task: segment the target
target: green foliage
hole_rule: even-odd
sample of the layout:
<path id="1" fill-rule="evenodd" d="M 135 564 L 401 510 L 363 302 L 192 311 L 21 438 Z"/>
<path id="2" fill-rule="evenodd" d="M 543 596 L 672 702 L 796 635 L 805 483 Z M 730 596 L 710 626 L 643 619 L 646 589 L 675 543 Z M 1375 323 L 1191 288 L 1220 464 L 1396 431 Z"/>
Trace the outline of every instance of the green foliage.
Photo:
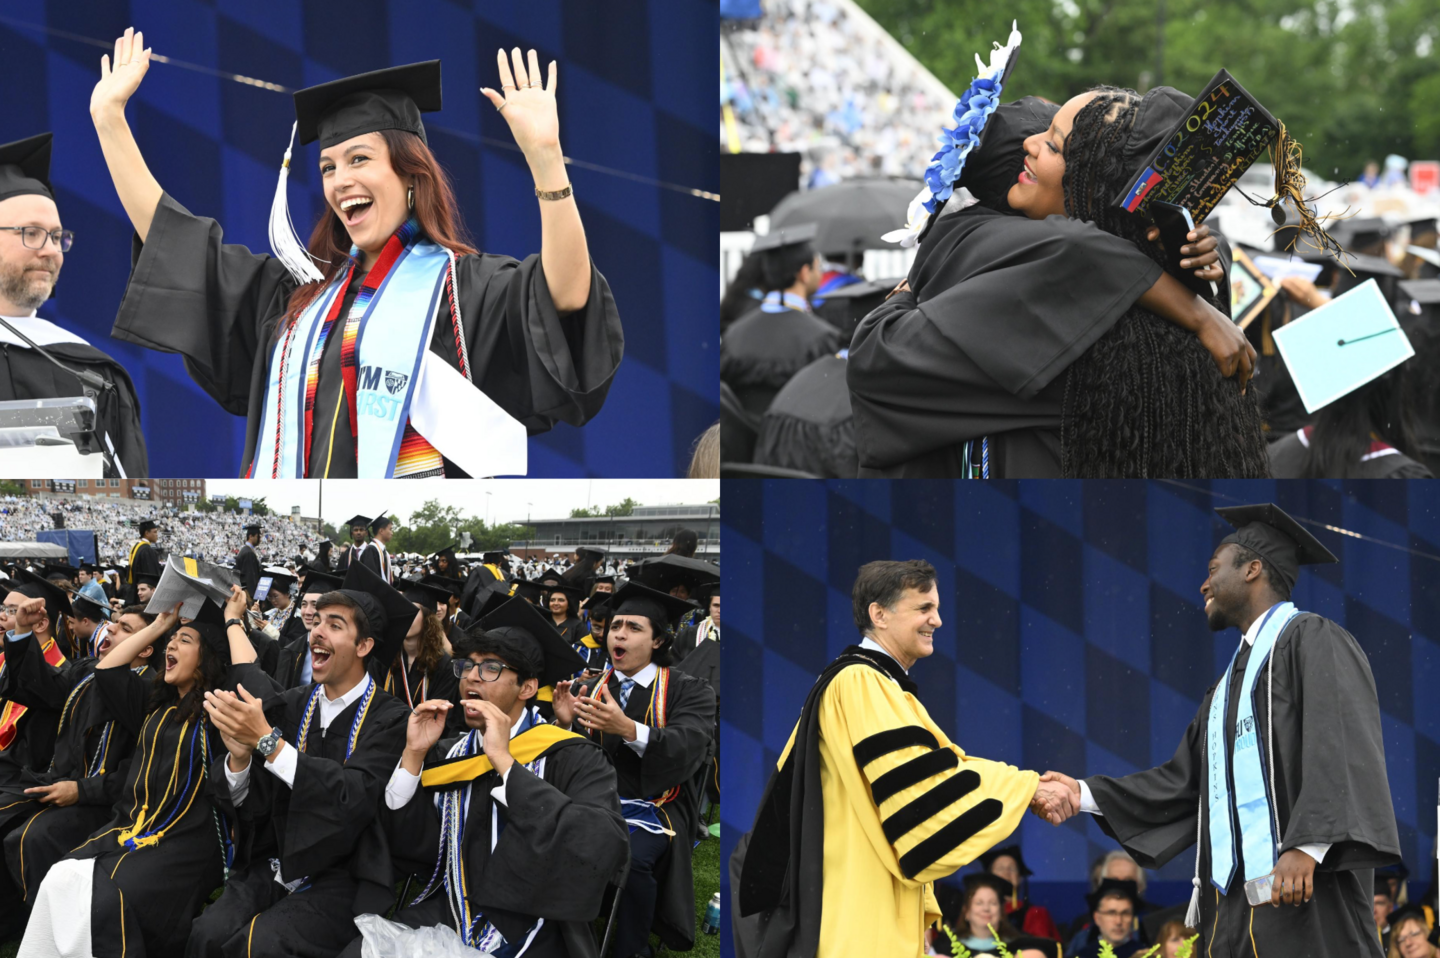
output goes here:
<path id="1" fill-rule="evenodd" d="M 1192 958 L 1193 953 L 1199 937 L 1198 933 L 1182 942 L 1177 952 L 1177 958 Z"/>
<path id="2" fill-rule="evenodd" d="M 995 952 L 998 958 L 1015 958 L 1008 948 L 1001 940 L 993 925 L 987 924 L 987 928 L 991 934 L 996 947 Z"/>
<path id="3" fill-rule="evenodd" d="M 1113 945 L 1107 939 L 1101 939 L 1098 951 L 1098 958 L 1117 958 Z"/>
<path id="4" fill-rule="evenodd" d="M 950 926 L 942 922 L 941 929 L 945 934 L 949 940 L 951 948 L 951 955 L 955 958 L 972 958 L 971 952 L 961 943 L 959 938 Z"/>
<path id="5" fill-rule="evenodd" d="M 21 497 L 28 495 L 24 483 L 16 480 L 4 480 L 0 482 L 0 495 Z"/>
<path id="6" fill-rule="evenodd" d="M 1356 179 L 1367 161 L 1394 152 L 1411 159 L 1440 157 L 1440 18 L 1435 15 L 1435 0 L 1396 0 L 1362 5 L 1345 0 L 1171 0 L 1163 5 L 1163 61 L 1159 53 L 1160 5 L 1147 0 L 1015 0 L 1005 7 L 978 0 L 859 0 L 860 4 L 954 92 L 962 91 L 975 75 L 974 55 L 1007 38 L 1012 18 L 1018 20 L 1024 41 L 1006 100 L 1034 93 L 1059 103 L 1101 82 L 1145 90 L 1158 81 L 1194 94 L 1223 66 L 1291 130 L 1305 147 L 1304 167 L 1328 179 Z"/>
<path id="7" fill-rule="evenodd" d="M 1158 955 L 1163 945 L 1158 943 L 1134 958 L 1154 958 L 1154 956 Z"/>
<path id="8" fill-rule="evenodd" d="M 628 497 L 618 503 L 603 507 L 597 505 L 586 508 L 577 507 L 572 509 L 569 518 L 616 517 L 632 516 L 634 508 L 642 504 Z"/>

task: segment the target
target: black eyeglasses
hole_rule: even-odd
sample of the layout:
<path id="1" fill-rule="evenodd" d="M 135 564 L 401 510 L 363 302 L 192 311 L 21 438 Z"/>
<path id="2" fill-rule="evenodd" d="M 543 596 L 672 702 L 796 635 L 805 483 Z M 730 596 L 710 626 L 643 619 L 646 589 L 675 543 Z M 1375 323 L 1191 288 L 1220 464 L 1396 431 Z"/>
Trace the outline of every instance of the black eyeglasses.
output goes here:
<path id="1" fill-rule="evenodd" d="M 472 668 L 479 669 L 479 679 L 484 682 L 493 682 L 499 679 L 504 670 L 508 668 L 515 672 L 513 668 L 497 660 L 488 660 L 478 663 L 467 658 L 452 660 L 452 667 L 454 674 L 457 678 L 463 678 Z"/>
<path id="2" fill-rule="evenodd" d="M 69 230 L 61 230 L 47 231 L 40 227 L 31 226 L 27 227 L 0 227 L 0 230 L 20 232 L 22 244 L 27 248 L 38 250 L 43 249 L 47 240 L 52 240 L 62 253 L 69 251 L 73 243 L 74 233 Z"/>

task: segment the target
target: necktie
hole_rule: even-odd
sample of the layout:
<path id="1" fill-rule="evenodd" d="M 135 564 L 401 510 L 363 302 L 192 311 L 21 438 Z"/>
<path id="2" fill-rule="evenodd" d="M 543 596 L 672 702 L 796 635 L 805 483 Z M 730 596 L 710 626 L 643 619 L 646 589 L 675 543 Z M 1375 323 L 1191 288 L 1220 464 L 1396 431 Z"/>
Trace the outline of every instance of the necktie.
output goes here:
<path id="1" fill-rule="evenodd" d="M 630 694 L 635 684 L 635 680 L 628 678 L 622 678 L 620 685 L 620 703 L 623 710 L 627 705 Z"/>

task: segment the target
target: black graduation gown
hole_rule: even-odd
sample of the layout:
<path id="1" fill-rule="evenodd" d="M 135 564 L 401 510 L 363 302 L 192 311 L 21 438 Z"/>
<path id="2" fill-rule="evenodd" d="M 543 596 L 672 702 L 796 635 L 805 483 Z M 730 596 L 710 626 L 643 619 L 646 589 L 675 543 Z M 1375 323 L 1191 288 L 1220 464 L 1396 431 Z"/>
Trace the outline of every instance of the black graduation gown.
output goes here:
<path id="1" fill-rule="evenodd" d="M 275 878 L 268 859 L 277 858 L 286 881 L 308 876 L 317 886 L 330 877 L 340 877 L 352 900 L 338 904 L 351 907 L 350 915 L 386 912 L 395 897 L 389 855 L 376 815 L 386 783 L 403 750 L 409 708 L 381 689 L 377 689 L 349 760 L 345 760 L 346 743 L 361 699 L 349 705 L 321 731 L 318 704 L 307 737 L 306 750 L 300 753 L 292 787 L 252 763 L 247 796 L 239 806 L 232 805 L 223 756 L 213 763 L 209 777 L 219 805 L 238 822 L 235 861 L 225 895 L 211 909 L 223 907 L 216 917 L 234 909 L 224 901 L 237 884 L 236 899 L 269 894 Z M 295 747 L 302 717 L 314 684 L 283 690 L 253 662 L 232 667 L 232 681 L 263 699 L 266 717 L 283 732 L 288 746 Z M 255 911 L 242 909 L 235 916 L 236 928 L 249 922 Z M 266 936 L 285 933 L 275 922 L 262 922 Z"/>
<path id="2" fill-rule="evenodd" d="M 107 716 L 135 736 L 137 744 L 110 820 L 66 858 L 95 860 L 91 904 L 92 938 L 96 958 L 119 958 L 143 942 L 143 954 L 150 957 L 182 955 L 192 919 L 223 878 L 222 820 L 217 814 L 206 777 L 206 761 L 225 752 L 219 736 L 205 721 L 197 737 L 193 720 L 185 727 L 169 706 L 146 712 L 154 682 L 123 667 L 96 670 L 95 686 Z M 175 812 L 159 843 L 128 851 L 117 842 L 121 830 L 134 826 L 137 814 L 148 807 L 147 820 L 162 823 Z"/>
<path id="3" fill-rule="evenodd" d="M 1400 861 L 1398 835 L 1388 784 L 1377 694 L 1367 658 L 1354 638 L 1337 624 L 1314 614 L 1302 614 L 1289 623 L 1274 645 L 1274 758 L 1271 797 L 1282 837 L 1276 855 L 1308 843 L 1330 843 L 1329 851 L 1314 870 L 1314 898 L 1306 905 L 1249 908 L 1244 891 L 1244 868 L 1237 834 L 1237 867 L 1229 889 L 1222 898 L 1211 883 L 1208 839 L 1200 844 L 1201 938 L 1196 954 L 1253 958 L 1250 935 L 1261 955 L 1381 956 L 1372 915 L 1372 869 Z M 1206 781 L 1205 741 L 1208 711 L 1216 686 L 1211 687 L 1171 760 L 1161 766 L 1120 778 L 1097 776 L 1085 779 L 1102 814 L 1095 821 L 1145 868 L 1157 868 L 1196 843 L 1197 812 Z M 1262 763 L 1269 722 L 1267 674 L 1261 674 L 1252 699 L 1257 728 L 1261 730 Z M 1233 742 L 1242 681 L 1231 682 L 1226 714 L 1227 742 Z M 1237 659 L 1236 673 L 1241 674 L 1251 651 L 1245 646 Z"/>
<path id="4" fill-rule="evenodd" d="M 278 652 L 273 669 L 269 673 L 281 689 L 290 689 L 300 684 L 301 667 L 309 647 L 309 631 L 304 629 L 303 621 L 298 615 L 288 620 L 281 632 Z"/>
<path id="5" fill-rule="evenodd" d="M 159 201 L 146 243 L 132 242 L 132 274 L 111 335 L 159 351 L 180 353 L 193 380 L 231 414 L 247 416 L 246 440 L 241 473 L 249 473 L 260 430 L 274 425 L 260 422 L 267 373 L 279 324 L 296 283 L 277 258 L 222 241 L 222 228 L 212 219 L 194 216 L 166 193 Z M 533 434 L 549 430 L 558 420 L 581 426 L 600 410 L 623 353 L 623 333 L 614 300 L 602 275 L 592 267 L 592 283 L 586 307 L 562 319 L 553 307 L 537 253 L 520 262 L 497 254 L 458 256 L 456 286 L 474 380 L 485 393 Z M 332 331 L 323 358 L 313 422 L 337 421 L 337 453 L 330 461 L 330 477 L 354 477 L 355 459 L 338 452 L 348 440 L 348 416 L 332 416 L 341 398 L 338 334 Z M 449 302 L 443 296 L 429 348 L 458 370 Z M 324 460 L 311 455 L 313 473 Z M 446 474 L 463 474 L 450 464 Z"/>
<path id="6" fill-rule="evenodd" d="M 691 837 L 696 831 L 700 789 L 697 773 L 708 760 L 716 711 L 716 695 L 707 684 L 694 676 L 672 669 L 667 707 L 667 725 L 663 728 L 650 727 L 649 740 L 643 758 L 618 736 L 598 733 L 596 737 L 615 765 L 619 797 L 653 800 L 675 785 L 682 786 L 678 798 L 660 807 L 676 834 L 655 873 L 659 886 L 652 929 L 671 950 L 684 951 L 693 947 L 695 931 Z M 637 685 L 632 691 L 624 711 L 633 720 L 644 725 L 657 682 L 652 682 L 648 691 Z M 620 702 L 620 680 L 613 672 L 609 685 L 610 698 Z"/>
<path id="7" fill-rule="evenodd" d="M 20 689 L 24 679 L 14 670 L 28 658 L 29 646 L 37 641 L 32 633 L 28 638 L 15 642 L 4 636 L 3 647 L 4 652 L 3 687 L 19 692 L 29 701 L 15 700 L 28 709 L 15 721 L 15 735 L 9 746 L 0 752 L 0 787 L 14 785 L 22 779 L 26 770 L 40 770 L 49 767 L 54 754 L 58 721 L 65 694 L 52 687 Z M 0 690 L 0 709 L 10 696 Z M 58 645 L 64 652 L 64 641 L 56 639 Z M 43 662 L 43 657 L 37 654 L 36 658 Z"/>
<path id="8" fill-rule="evenodd" d="M 16 781 L 0 787 L 0 833 L 13 826 L 5 841 L 5 857 L 11 872 L 19 878 L 22 890 L 36 889 L 49 867 L 110 819 L 112 807 L 119 799 L 135 737 L 118 722 L 109 721 L 92 677 L 97 660 L 92 658 L 68 662 L 58 668 L 23 648 L 28 642 L 9 643 L 6 674 L 0 680 L 0 696 L 34 708 L 58 712 L 60 718 L 53 758 L 48 767 L 22 769 Z M 79 796 L 75 804 L 62 807 L 45 806 L 23 790 L 67 780 L 76 782 Z M 147 665 L 139 674 L 148 679 L 150 671 Z M 95 774 L 87 775 L 93 762 Z"/>
<path id="9" fill-rule="evenodd" d="M 762 419 L 753 459 L 758 464 L 799 470 L 823 478 L 855 478 L 859 469 L 849 389 L 846 380 L 846 359 L 841 356 L 825 356 L 811 363 L 796 373 L 775 397 Z"/>
<path id="10" fill-rule="evenodd" d="M 1387 479 L 1406 479 L 1433 478 L 1431 471 L 1423 464 L 1397 451 L 1396 453 L 1356 462 L 1342 476 L 1331 476 L 1326 478 Z M 1272 442 L 1268 447 L 1272 477 L 1279 479 L 1304 478 L 1308 449 L 1294 431 L 1290 434 Z"/>
<path id="11" fill-rule="evenodd" d="M 367 543 L 359 555 L 358 561 L 370 569 L 387 582 L 391 582 L 391 576 L 386 575 L 385 571 L 382 567 L 382 559 L 379 545 L 373 541 Z"/>
<path id="12" fill-rule="evenodd" d="M 521 940 L 538 917 L 547 920 L 526 954 L 544 958 L 592 958 L 597 952 L 590 924 L 600 913 L 604 891 L 628 853 L 628 833 L 617 797 L 615 771 L 601 749 L 589 741 L 577 740 L 549 750 L 539 777 L 517 762 L 506 781 L 506 805 L 497 808 L 490 791 L 499 784 L 499 776 L 492 771 L 472 782 L 470 807 L 463 834 L 467 880 L 477 912 L 483 913 L 510 942 Z M 419 788 L 404 808 L 382 812 L 390 844 L 402 866 L 413 870 L 422 889 L 439 861 L 440 819 L 434 802 L 439 789 Z M 456 929 L 442 884 L 426 901 L 398 911 L 393 919 L 415 927 L 443 924 Z M 431 753 L 431 759 L 443 759 L 459 736 L 442 740 Z M 492 808 L 498 813 L 503 829 L 491 851 Z M 359 955 L 358 944 L 347 951 Z"/>
<path id="13" fill-rule="evenodd" d="M 143 540 L 131 560 L 129 571 L 126 578 L 126 604 L 132 604 L 138 601 L 135 580 L 135 575 L 161 576 L 161 570 L 158 551 L 154 545 L 147 540 Z"/>
<path id="14" fill-rule="evenodd" d="M 262 574 L 262 569 L 259 559 L 250 543 L 246 542 L 240 548 L 237 553 L 234 567 L 239 583 L 249 596 L 253 599 L 257 587 Z"/>
<path id="15" fill-rule="evenodd" d="M 697 649 L 693 649 L 676 664 L 675 668 L 701 679 L 713 690 L 716 696 L 717 716 L 712 737 L 714 753 L 701 776 L 702 789 L 709 797 L 712 803 L 718 804 L 720 800 L 720 741 L 718 720 L 720 696 L 720 643 L 716 640 L 707 640 Z"/>
<path id="16" fill-rule="evenodd" d="M 771 314 L 758 307 L 742 317 L 726 330 L 721 342 L 720 363 L 721 379 L 736 393 L 744 407 L 756 416 L 762 415 L 785 383 L 801 369 L 816 359 L 837 352 L 840 347 L 838 331 L 830 324 L 810 313 L 788 308 Z"/>
<path id="17" fill-rule="evenodd" d="M 1065 369 L 1089 348 L 1159 279 L 1162 269 L 1132 243 L 1080 221 L 1057 216 L 1037 221 L 976 206 L 938 219 L 922 246 L 909 276 L 910 290 L 895 294 L 861 321 L 851 345 L 847 367 L 861 476 L 960 476 L 961 443 L 991 436 L 991 477 L 1060 477 L 1059 433 Z"/>
<path id="18" fill-rule="evenodd" d="M 91 345 L 75 343 L 57 343 L 43 347 L 65 365 L 98 374 L 116 387 L 96 396 L 97 432 L 107 433 L 127 476 L 131 478 L 149 477 L 148 454 L 141 426 L 139 401 L 129 374 L 116 360 Z M 0 401 L 83 396 L 85 390 L 79 379 L 63 371 L 30 348 L 0 343 Z M 107 464 L 103 474 L 108 478 L 118 478 L 120 474 Z"/>

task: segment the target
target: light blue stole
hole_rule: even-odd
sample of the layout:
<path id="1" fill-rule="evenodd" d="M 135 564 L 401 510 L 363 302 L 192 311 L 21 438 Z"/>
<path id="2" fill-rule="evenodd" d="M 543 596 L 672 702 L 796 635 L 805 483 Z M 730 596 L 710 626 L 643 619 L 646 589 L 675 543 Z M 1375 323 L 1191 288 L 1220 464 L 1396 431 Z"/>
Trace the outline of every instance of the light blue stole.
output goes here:
<path id="1" fill-rule="evenodd" d="M 1211 881 L 1223 895 L 1235 874 L 1236 857 L 1231 810 L 1236 811 L 1244 857 L 1246 882 L 1270 873 L 1274 867 L 1279 836 L 1275 832 L 1252 697 L 1262 670 L 1270 657 L 1276 640 L 1293 618 L 1302 613 L 1289 601 L 1278 603 L 1265 613 L 1246 667 L 1237 712 L 1233 759 L 1225 733 L 1225 717 L 1238 649 L 1213 695 L 1207 719 L 1207 771 L 1209 836 L 1211 855 Z M 1228 757 L 1234 780 L 1234 795 L 1232 799 L 1226 770 Z"/>
<path id="2" fill-rule="evenodd" d="M 392 479 L 422 362 L 432 335 L 449 260 L 447 250 L 427 239 L 417 238 L 404 249 L 368 301 L 361 290 L 350 311 L 362 310 L 356 335 L 357 477 Z M 252 475 L 269 475 L 274 461 L 277 432 L 276 415 L 283 390 L 283 422 L 279 423 L 279 477 L 302 478 L 305 387 L 309 359 L 325 345 L 317 341 L 324 319 L 336 296 L 343 296 L 344 271 L 301 312 L 292 335 L 278 337 L 267 371 L 267 384 Z M 343 336 L 347 317 L 338 316 L 329 336 Z M 290 346 L 284 383 L 280 382 L 281 359 L 288 339 Z"/>

